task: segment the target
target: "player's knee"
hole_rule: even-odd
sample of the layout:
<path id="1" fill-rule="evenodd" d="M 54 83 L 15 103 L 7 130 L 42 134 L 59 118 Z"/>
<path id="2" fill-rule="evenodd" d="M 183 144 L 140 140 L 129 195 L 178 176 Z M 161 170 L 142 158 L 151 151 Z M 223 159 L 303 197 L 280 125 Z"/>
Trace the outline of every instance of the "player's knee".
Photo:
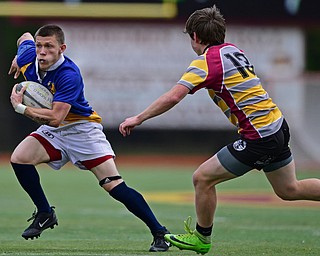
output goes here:
<path id="1" fill-rule="evenodd" d="M 203 175 L 200 167 L 193 173 L 192 177 L 193 185 L 196 186 L 203 180 Z"/>
<path id="2" fill-rule="evenodd" d="M 99 185 L 103 188 L 108 192 L 110 192 L 112 189 L 123 181 L 121 176 L 109 176 L 111 177 L 106 177 L 102 179 L 99 181 Z"/>
<path id="3" fill-rule="evenodd" d="M 193 180 L 193 184 L 195 187 L 198 186 L 211 186 L 215 184 L 215 180 L 214 175 L 213 175 L 209 177 L 206 173 L 207 173 L 203 167 L 201 166 L 193 173 L 192 180 Z"/>
<path id="4" fill-rule="evenodd" d="M 15 163 L 17 163 L 17 158 L 12 154 L 10 158 L 10 162 Z"/>
<path id="5" fill-rule="evenodd" d="M 276 195 L 283 200 L 289 201 L 294 200 L 298 197 L 297 196 L 298 190 L 297 185 L 287 185 L 278 190 L 275 190 Z"/>
<path id="6" fill-rule="evenodd" d="M 25 157 L 22 155 L 17 154 L 14 152 L 13 152 L 10 158 L 10 162 L 20 164 L 30 164 L 30 163 L 27 158 L 26 160 Z"/>

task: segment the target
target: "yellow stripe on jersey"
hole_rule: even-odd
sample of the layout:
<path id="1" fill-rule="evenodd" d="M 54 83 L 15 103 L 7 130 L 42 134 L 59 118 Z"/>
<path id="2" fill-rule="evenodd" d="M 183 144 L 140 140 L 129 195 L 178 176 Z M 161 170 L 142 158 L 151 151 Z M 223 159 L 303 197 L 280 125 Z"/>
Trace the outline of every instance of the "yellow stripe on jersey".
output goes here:
<path id="1" fill-rule="evenodd" d="M 181 78 L 180 82 L 186 86 L 191 89 L 195 86 L 202 83 L 207 78 L 208 72 L 208 68 L 207 63 L 205 60 L 204 56 L 199 56 L 197 59 L 192 61 L 192 62 L 186 71 Z M 192 81 L 192 84 L 189 84 L 190 81 Z M 186 84 L 183 83 L 185 80 Z"/>
<path id="2" fill-rule="evenodd" d="M 231 123 L 237 127 L 238 127 L 238 118 L 233 114 L 232 113 L 228 119 Z"/>
<path id="3" fill-rule="evenodd" d="M 254 124 L 257 129 L 264 127 L 266 127 L 282 117 L 282 115 L 281 111 L 277 108 L 275 110 L 266 115 L 257 117 L 253 119 Z"/>
<path id="4" fill-rule="evenodd" d="M 266 99 L 268 100 L 265 100 L 255 104 L 246 106 L 242 109 L 246 115 L 247 117 L 252 116 L 255 112 L 260 111 L 273 111 L 276 109 L 276 105 L 273 103 L 271 99 Z"/>
<path id="5" fill-rule="evenodd" d="M 232 124 L 236 126 L 238 126 L 238 121 L 237 117 L 233 114 L 231 113 L 230 109 L 224 100 L 217 96 L 213 90 L 209 89 L 208 91 L 209 95 L 218 106 L 223 112 L 227 117 Z"/>
<path id="6" fill-rule="evenodd" d="M 102 118 L 94 111 L 91 115 L 87 117 L 72 113 L 69 112 L 68 114 L 61 125 L 59 126 L 64 126 L 69 124 L 84 121 L 86 121 L 100 123 L 102 122 Z"/>
<path id="7" fill-rule="evenodd" d="M 208 67 L 205 56 L 199 56 L 198 58 L 192 61 L 189 67 L 192 66 L 193 66 L 206 71 L 206 72 L 208 71 Z"/>
<path id="8" fill-rule="evenodd" d="M 181 80 L 189 81 L 193 81 L 194 83 L 198 84 L 202 83 L 205 79 L 194 73 L 186 73 L 182 76 Z"/>
<path id="9" fill-rule="evenodd" d="M 234 98 L 237 102 L 241 102 L 249 99 L 255 97 L 265 94 L 266 94 L 266 91 L 262 88 L 261 84 L 259 84 L 255 86 L 242 91 L 237 92 L 233 92 L 232 94 Z"/>
<path id="10" fill-rule="evenodd" d="M 244 83 L 252 79 L 257 78 L 257 76 L 248 72 L 248 77 L 244 78 L 243 78 L 239 72 L 238 72 L 233 75 L 228 77 L 226 77 L 224 81 L 226 82 L 225 84 L 227 88 L 231 88 L 238 85 L 242 83 Z"/>
<path id="11" fill-rule="evenodd" d="M 30 63 L 26 65 L 24 65 L 24 66 L 20 68 L 20 70 L 23 75 L 25 80 L 27 80 L 27 79 L 24 74 L 25 72 L 29 65 L 30 67 L 31 63 Z"/>

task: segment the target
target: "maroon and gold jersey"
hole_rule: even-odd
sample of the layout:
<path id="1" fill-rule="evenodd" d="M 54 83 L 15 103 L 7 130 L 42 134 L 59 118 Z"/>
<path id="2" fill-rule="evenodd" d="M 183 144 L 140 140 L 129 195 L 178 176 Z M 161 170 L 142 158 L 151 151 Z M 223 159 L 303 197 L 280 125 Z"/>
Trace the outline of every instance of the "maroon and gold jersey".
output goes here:
<path id="1" fill-rule="evenodd" d="M 256 75 L 253 67 L 244 53 L 233 44 L 227 43 L 215 46 L 211 46 L 201 55 L 192 62 L 186 71 L 178 82 L 178 84 L 182 84 L 190 89 L 190 95 L 202 88 L 207 89 L 210 97 L 220 108 L 228 118 L 231 123 L 238 127 L 238 131 L 244 138 L 252 140 L 262 138 L 273 134 L 280 129 L 283 119 L 282 113 L 263 88 L 258 77 Z"/>

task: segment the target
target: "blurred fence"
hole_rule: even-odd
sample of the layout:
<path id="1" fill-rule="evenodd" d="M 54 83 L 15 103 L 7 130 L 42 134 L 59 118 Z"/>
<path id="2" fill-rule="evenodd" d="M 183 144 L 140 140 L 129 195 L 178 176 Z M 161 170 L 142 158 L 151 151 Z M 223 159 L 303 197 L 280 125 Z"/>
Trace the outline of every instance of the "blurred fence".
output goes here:
<path id="1" fill-rule="evenodd" d="M 6 74 L 16 50 L 16 40 L 25 31 L 34 32 L 43 23 L 57 23 L 65 29 L 68 48 L 66 52 L 81 68 L 86 86 L 86 95 L 92 105 L 103 118 L 106 132 L 118 153 L 142 152 L 185 153 L 211 154 L 225 144 L 230 142 L 237 136 L 235 130 L 210 100 L 205 91 L 201 91 L 192 96 L 188 96 L 183 102 L 163 116 L 150 120 L 136 130 L 130 138 L 123 139 L 117 131 L 118 124 L 125 118 L 142 110 L 161 94 L 173 86 L 183 73 L 195 55 L 190 46 L 189 38 L 182 33 L 186 16 L 191 12 L 191 1 L 177 3 L 178 11 L 178 18 L 164 21 L 139 19 L 131 20 L 83 20 L 57 19 L 53 17 L 38 19 L 0 18 L 3 38 L 0 42 L 1 49 L 0 54 L 1 85 L 3 89 L 0 95 L 0 106 L 3 111 L 3 119 L 0 136 L 0 152 L 9 152 L 31 131 L 38 126 L 26 118 L 16 114 L 12 109 L 9 100 L 11 88 L 15 81 Z M 316 37 L 308 41 L 307 32 L 311 29 L 304 24 L 309 17 L 303 13 L 304 27 L 294 23 L 286 26 L 286 22 L 278 23 L 272 20 L 269 12 L 264 23 L 258 18 L 251 17 L 249 24 L 238 22 L 240 20 L 246 21 L 246 17 L 232 16 L 226 5 L 226 1 L 218 1 L 231 21 L 227 29 L 227 40 L 236 44 L 246 52 L 263 84 L 271 96 L 280 107 L 288 120 L 292 131 L 292 147 L 298 164 L 309 165 L 318 165 L 320 151 L 318 146 L 319 140 L 317 134 L 319 105 L 317 96 L 320 92 L 319 79 L 318 75 L 307 75 L 306 67 L 318 57 L 319 51 L 311 52 L 311 45 L 316 42 Z M 276 5 L 277 20 L 281 20 L 282 8 Z M 313 21 L 313 29 L 317 31 L 317 23 Z M 202 1 L 208 7 L 210 1 Z M 260 21 L 256 25 L 254 20 Z"/>

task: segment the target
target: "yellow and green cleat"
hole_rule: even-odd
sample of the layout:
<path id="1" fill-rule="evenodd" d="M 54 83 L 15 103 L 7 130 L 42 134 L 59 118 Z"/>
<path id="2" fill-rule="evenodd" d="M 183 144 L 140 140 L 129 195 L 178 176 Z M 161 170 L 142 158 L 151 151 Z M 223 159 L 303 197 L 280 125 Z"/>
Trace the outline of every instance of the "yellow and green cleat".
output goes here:
<path id="1" fill-rule="evenodd" d="M 166 234 L 164 237 L 166 241 L 177 247 L 182 250 L 189 250 L 194 251 L 199 254 L 206 254 L 211 248 L 211 241 L 210 237 L 204 237 L 195 230 L 193 232 L 190 228 L 191 217 L 188 217 L 186 221 L 184 221 L 185 228 L 186 234 L 180 234 L 176 235 L 172 234 Z M 203 241 L 206 240 L 208 241 Z"/>

